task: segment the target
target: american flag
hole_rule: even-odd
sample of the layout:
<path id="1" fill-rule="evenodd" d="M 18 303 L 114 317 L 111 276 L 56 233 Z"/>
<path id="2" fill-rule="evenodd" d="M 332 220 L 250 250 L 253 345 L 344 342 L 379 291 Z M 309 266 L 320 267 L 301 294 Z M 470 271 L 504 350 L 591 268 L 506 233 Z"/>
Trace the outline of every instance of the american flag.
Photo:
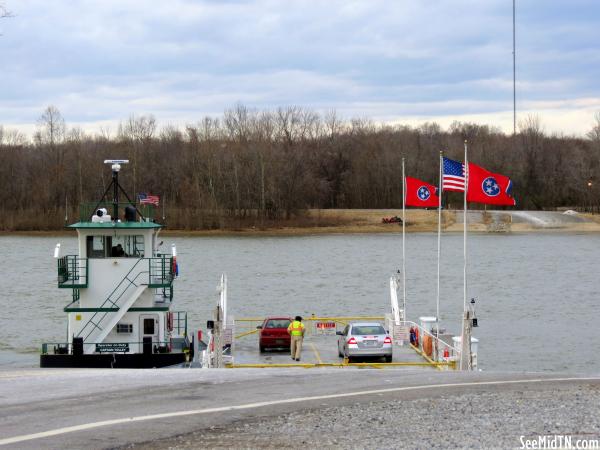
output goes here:
<path id="1" fill-rule="evenodd" d="M 443 168 L 442 191 L 450 191 L 465 192 L 465 167 L 464 163 L 459 162 L 443 157 Z"/>
<path id="2" fill-rule="evenodd" d="M 138 194 L 138 197 L 140 204 L 148 204 L 153 205 L 156 207 L 160 206 L 159 205 L 159 196 L 147 194 L 145 193 L 142 193 Z"/>

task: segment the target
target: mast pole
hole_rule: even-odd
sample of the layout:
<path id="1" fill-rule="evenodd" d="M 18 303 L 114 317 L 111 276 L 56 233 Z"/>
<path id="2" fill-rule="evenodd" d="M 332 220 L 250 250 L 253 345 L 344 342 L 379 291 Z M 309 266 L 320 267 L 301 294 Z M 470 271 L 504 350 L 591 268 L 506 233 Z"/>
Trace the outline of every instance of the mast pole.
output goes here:
<path id="1" fill-rule="evenodd" d="M 516 13 L 515 0 L 513 0 L 513 136 L 517 135 L 516 134 Z"/>
<path id="2" fill-rule="evenodd" d="M 113 190 L 113 221 L 118 222 L 118 200 L 119 190 L 118 175 L 120 166 L 117 163 L 112 166 Z"/>
<path id="3" fill-rule="evenodd" d="M 402 275 L 403 299 L 404 321 L 407 317 L 406 310 L 406 286 L 405 263 L 405 222 L 406 224 L 405 215 L 405 192 L 406 188 L 405 173 L 405 161 L 402 157 Z"/>
<path id="4" fill-rule="evenodd" d="M 467 301 L 467 219 L 467 194 L 469 183 L 468 147 L 466 139 L 464 145 L 465 184 L 464 189 L 463 219 L 464 225 L 463 234 L 464 248 L 463 255 L 464 259 L 463 272 L 463 320 L 461 336 L 461 347 L 460 370 L 463 370 L 464 363 L 466 360 L 467 364 L 466 370 L 470 369 L 470 344 L 470 335 L 468 336 L 469 342 L 464 342 L 467 338 L 468 333 L 466 329 L 468 320 Z"/>
<path id="5" fill-rule="evenodd" d="M 112 220 L 116 222 L 119 220 L 118 208 L 119 194 L 119 190 L 123 189 L 119 186 L 118 178 L 118 174 L 121 168 L 121 164 L 127 164 L 130 160 L 104 160 L 104 164 L 110 164 L 112 172 L 113 199 L 113 213 Z M 101 201 L 98 204 L 99 206 L 105 195 L 110 191 L 110 184 L 105 192 Z M 127 194 L 124 195 L 128 198 Z"/>
<path id="6" fill-rule="evenodd" d="M 468 157 L 467 141 L 465 139 L 464 146 L 464 154 L 465 176 L 464 203 L 463 208 L 464 206 L 463 216 L 464 214 L 464 227 L 463 231 L 464 251 L 464 259 L 463 276 L 464 274 L 463 293 L 464 306 L 463 310 L 466 311 L 467 301 L 467 228 L 468 230 L 467 223 L 468 219 L 467 210 L 468 206 L 467 201 L 467 194 L 469 182 Z"/>
<path id="7" fill-rule="evenodd" d="M 443 153 L 444 152 L 440 151 L 439 164 L 439 185 L 438 194 L 439 198 L 438 211 L 438 230 L 437 253 L 437 285 L 436 308 L 436 318 L 437 322 L 436 333 L 436 338 L 439 334 L 440 322 L 440 271 L 441 249 L 441 216 L 442 204 L 443 182 L 443 168 Z"/>

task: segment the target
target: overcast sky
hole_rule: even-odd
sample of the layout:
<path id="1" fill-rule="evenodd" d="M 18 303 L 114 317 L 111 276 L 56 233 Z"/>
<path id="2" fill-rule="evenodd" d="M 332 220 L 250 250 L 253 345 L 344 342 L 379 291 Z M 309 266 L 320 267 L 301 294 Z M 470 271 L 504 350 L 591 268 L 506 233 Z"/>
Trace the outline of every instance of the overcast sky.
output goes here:
<path id="1" fill-rule="evenodd" d="M 106 125 L 115 133 L 118 122 L 132 115 L 153 114 L 162 125 L 194 123 L 207 115 L 218 116 L 238 102 L 256 110 L 298 105 L 322 112 L 334 109 L 344 118 L 363 117 L 379 122 L 416 124 L 434 120 L 445 127 L 455 120 L 487 123 L 512 132 L 512 0 L 324 0 L 320 1 L 270 0 L 241 1 L 159 0 L 0 0 L 15 16 L 0 20 L 0 124 L 30 132 L 47 105 L 56 105 L 68 123 L 92 131 Z M 583 134 L 592 129 L 594 113 L 600 110 L 600 0 L 517 0 L 517 115 L 538 114 L 546 131 Z"/>

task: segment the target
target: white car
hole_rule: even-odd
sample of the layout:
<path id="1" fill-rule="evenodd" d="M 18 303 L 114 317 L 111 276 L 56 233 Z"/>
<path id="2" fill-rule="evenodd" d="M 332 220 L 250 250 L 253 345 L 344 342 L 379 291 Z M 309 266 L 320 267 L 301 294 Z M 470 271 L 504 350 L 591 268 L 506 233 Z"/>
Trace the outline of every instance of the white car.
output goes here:
<path id="1" fill-rule="evenodd" d="M 380 323 L 374 322 L 349 323 L 342 331 L 335 332 L 338 336 L 338 353 L 340 357 L 347 357 L 350 362 L 360 357 L 384 357 L 386 362 L 392 362 L 392 357 L 393 353 L 391 337 Z"/>

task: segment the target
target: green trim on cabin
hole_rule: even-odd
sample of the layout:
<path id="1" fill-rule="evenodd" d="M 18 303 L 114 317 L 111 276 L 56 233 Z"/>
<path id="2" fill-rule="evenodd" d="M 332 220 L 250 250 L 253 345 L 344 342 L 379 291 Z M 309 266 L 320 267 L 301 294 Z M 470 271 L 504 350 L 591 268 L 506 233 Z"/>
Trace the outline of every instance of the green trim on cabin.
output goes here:
<path id="1" fill-rule="evenodd" d="M 116 307 L 110 308 L 90 308 L 70 307 L 68 306 L 64 308 L 65 313 L 66 312 L 115 312 L 119 311 L 120 308 Z"/>
<path id="2" fill-rule="evenodd" d="M 150 288 L 152 289 L 163 288 L 168 288 L 172 286 L 173 282 L 172 280 L 164 283 L 151 283 L 147 285 L 149 289 Z"/>
<path id="3" fill-rule="evenodd" d="M 151 222 L 115 222 L 79 222 L 66 226 L 66 228 L 83 229 L 151 229 L 162 228 L 163 225 L 157 223 Z"/>
<path id="4" fill-rule="evenodd" d="M 116 307 L 110 308 L 88 308 L 70 307 L 69 305 L 64 308 L 64 312 L 116 312 L 121 309 Z M 133 307 L 128 309 L 128 312 L 148 312 L 165 311 L 169 311 L 169 307 Z"/>
<path id="5" fill-rule="evenodd" d="M 73 289 L 86 288 L 89 286 L 86 284 L 59 284 L 58 287 L 60 289 Z"/>
<path id="6" fill-rule="evenodd" d="M 133 308 L 129 308 L 128 312 L 141 312 L 150 311 L 148 312 L 157 311 L 169 311 L 169 307 L 131 307 Z"/>

